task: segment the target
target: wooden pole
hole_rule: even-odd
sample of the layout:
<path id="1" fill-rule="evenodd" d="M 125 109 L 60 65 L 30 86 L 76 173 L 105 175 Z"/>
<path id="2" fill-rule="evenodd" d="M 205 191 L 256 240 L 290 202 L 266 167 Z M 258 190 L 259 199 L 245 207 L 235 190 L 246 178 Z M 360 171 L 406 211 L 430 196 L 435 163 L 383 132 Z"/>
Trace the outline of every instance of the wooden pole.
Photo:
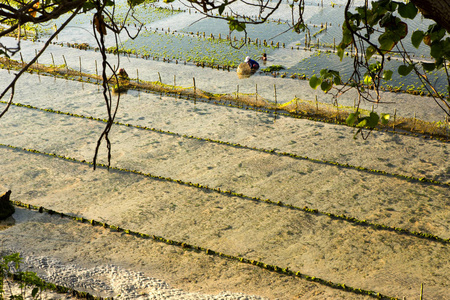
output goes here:
<path id="1" fill-rule="evenodd" d="M 68 66 L 64 55 L 62 55 L 65 65 L 66 69 L 68 69 Z"/>
<path id="2" fill-rule="evenodd" d="M 396 117 L 396 107 L 394 110 L 393 126 L 393 128 L 394 132 L 395 131 L 395 127 Z"/>
<path id="3" fill-rule="evenodd" d="M 159 72 L 158 71 L 159 82 L 162 83 L 161 76 Z"/>
<path id="4" fill-rule="evenodd" d="M 195 77 L 193 77 L 194 92 L 194 105 L 196 105 L 196 86 Z"/>
<path id="5" fill-rule="evenodd" d="M 52 65 L 55 66 L 57 66 L 55 64 L 54 57 L 52 53 L 50 53 L 51 55 L 52 61 Z"/>
<path id="6" fill-rule="evenodd" d="M 81 78 L 82 69 L 81 56 L 79 56 L 79 70 L 80 76 Z"/>
<path id="7" fill-rule="evenodd" d="M 277 108 L 277 97 L 276 90 L 276 86 L 274 83 L 274 94 L 275 104 Z"/>

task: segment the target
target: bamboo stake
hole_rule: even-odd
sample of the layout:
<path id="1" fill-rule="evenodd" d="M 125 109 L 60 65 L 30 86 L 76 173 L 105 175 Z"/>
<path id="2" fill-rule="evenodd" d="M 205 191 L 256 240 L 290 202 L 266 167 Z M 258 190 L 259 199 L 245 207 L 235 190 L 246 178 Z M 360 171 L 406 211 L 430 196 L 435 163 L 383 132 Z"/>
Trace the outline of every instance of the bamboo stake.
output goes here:
<path id="1" fill-rule="evenodd" d="M 239 85 L 237 85 L 236 92 L 236 99 L 238 99 L 239 89 Z"/>
<path id="2" fill-rule="evenodd" d="M 161 76 L 159 72 L 158 71 L 159 82 L 162 83 Z"/>
<path id="3" fill-rule="evenodd" d="M 174 89 L 176 85 L 176 75 L 174 75 L 173 80 L 174 84 L 173 82 Z"/>
<path id="4" fill-rule="evenodd" d="M 138 69 L 136 69 L 137 77 L 137 82 L 139 85 L 139 74 Z"/>
<path id="5" fill-rule="evenodd" d="M 54 57 L 52 53 L 50 53 L 51 55 L 52 61 L 52 65 L 55 66 L 57 66 L 55 64 Z"/>
<path id="6" fill-rule="evenodd" d="M 423 282 L 421 285 L 420 298 L 420 300 L 423 300 Z"/>
<path id="7" fill-rule="evenodd" d="M 62 55 L 65 65 L 66 69 L 68 69 L 68 66 L 64 55 Z"/>
<path id="8" fill-rule="evenodd" d="M 396 107 L 394 110 L 393 126 L 393 128 L 394 132 L 395 131 L 395 127 L 396 117 Z"/>
<path id="9" fill-rule="evenodd" d="M 276 86 L 274 83 L 274 92 L 275 104 L 277 108 L 277 97 L 276 90 Z"/>
<path id="10" fill-rule="evenodd" d="M 257 84 L 255 84 L 255 100 L 257 103 L 258 99 L 258 95 Z"/>
<path id="11" fill-rule="evenodd" d="M 196 86 L 195 77 L 193 77 L 194 92 L 194 105 L 196 105 Z"/>
<path id="12" fill-rule="evenodd" d="M 318 111 L 318 99 L 316 94 L 315 98 L 316 108 L 316 114 Z"/>
<path id="13" fill-rule="evenodd" d="M 81 56 L 79 56 L 79 70 L 80 76 L 81 78 L 82 69 Z"/>

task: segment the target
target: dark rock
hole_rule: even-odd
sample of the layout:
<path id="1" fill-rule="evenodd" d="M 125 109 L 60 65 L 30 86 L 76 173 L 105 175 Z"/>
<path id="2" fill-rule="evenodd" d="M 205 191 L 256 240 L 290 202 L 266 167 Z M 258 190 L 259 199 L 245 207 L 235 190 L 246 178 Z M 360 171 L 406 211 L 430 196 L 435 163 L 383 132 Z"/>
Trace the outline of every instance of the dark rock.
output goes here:
<path id="1" fill-rule="evenodd" d="M 9 217 L 15 212 L 15 208 L 14 207 L 10 202 L 10 196 L 11 192 L 10 190 L 0 196 L 0 220 L 3 220 Z"/>

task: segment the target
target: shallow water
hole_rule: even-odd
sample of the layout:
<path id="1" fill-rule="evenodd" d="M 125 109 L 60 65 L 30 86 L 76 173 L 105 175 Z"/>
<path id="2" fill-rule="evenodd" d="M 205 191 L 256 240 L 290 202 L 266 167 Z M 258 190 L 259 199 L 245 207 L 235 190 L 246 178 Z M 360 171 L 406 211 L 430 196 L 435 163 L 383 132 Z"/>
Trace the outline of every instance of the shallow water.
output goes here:
<path id="1" fill-rule="evenodd" d="M 119 61 L 111 55 L 111 65 L 125 67 L 132 78 L 139 77 L 149 81 L 157 81 L 159 72 L 165 78 L 164 83 L 174 82 L 175 73 L 167 74 L 159 69 L 155 70 L 152 62 L 142 59 L 142 55 L 181 61 L 203 61 L 207 63 L 237 65 L 247 56 L 258 59 L 264 51 L 268 54 L 269 59 L 266 65 L 261 64 L 261 68 L 273 65 L 280 65 L 285 67 L 286 78 L 293 74 L 304 74 L 309 77 L 325 68 L 339 70 L 344 78 L 348 77 L 353 70 L 353 60 L 346 56 L 341 63 L 335 54 L 325 53 L 333 43 L 333 37 L 337 43 L 340 41 L 343 5 L 344 1 L 334 1 L 334 8 L 331 1 L 324 1 L 323 8 L 312 2 L 306 4 L 304 19 L 311 29 L 312 43 L 319 37 L 321 45 L 328 44 L 326 48 L 320 51 L 303 51 L 305 37 L 303 33 L 297 34 L 288 29 L 286 21 L 287 6 L 275 13 L 269 23 L 256 26 L 248 26 L 248 36 L 253 42 L 257 37 L 260 42 L 265 39 L 269 42 L 285 44 L 286 48 L 258 47 L 252 43 L 238 49 L 233 48 L 227 40 L 217 41 L 218 33 L 224 38 L 228 33 L 228 25 L 223 20 L 211 19 L 202 19 L 202 15 L 191 10 L 177 2 L 167 5 L 158 2 L 159 6 L 169 8 L 168 10 L 161 10 L 149 5 L 143 5 L 136 8 L 136 16 L 146 23 L 138 39 L 132 40 L 123 32 L 119 37 L 119 47 L 132 52 L 131 57 L 121 57 Z M 91 14 L 84 14 L 77 17 L 71 25 L 58 36 L 58 45 L 51 45 L 43 56 L 39 59 L 39 63 L 67 66 L 72 69 L 94 74 L 99 72 L 101 58 L 99 54 L 91 50 L 83 51 L 66 47 L 67 43 L 86 43 L 95 48 L 96 43 L 92 33 Z M 386 84 L 404 89 L 411 88 L 419 88 L 420 84 L 415 76 L 401 77 L 394 71 L 393 79 Z M 25 61 L 30 61 L 42 45 L 42 42 L 34 43 L 23 41 L 21 55 Z M 442 71 L 429 75 L 441 90 L 446 89 L 445 76 Z M 426 27 L 429 22 L 418 17 L 410 23 L 410 28 Z M 176 78 L 177 84 L 191 86 L 196 72 L 187 79 Z M 387 63 L 387 67 L 396 70 L 401 63 L 397 60 L 393 59 Z M 328 28 L 316 37 L 312 37 L 319 29 L 324 20 L 328 23 Z M 125 13 L 124 1 L 119 1 L 118 14 L 123 17 Z M 107 35 L 106 46 L 111 47 L 116 45 L 112 35 Z M 426 49 L 422 47 L 416 50 L 416 56 L 422 55 Z M 52 30 L 54 24 L 50 23 L 45 26 L 48 31 Z M 131 21 L 131 33 L 137 32 Z M 201 37 L 189 35 L 198 31 Z M 1 41 L 15 42 L 10 38 L 5 38 Z M 214 41 L 207 38 L 212 34 L 216 37 Z M 19 53 L 12 58 L 20 61 Z M 242 9 L 243 5 L 237 5 L 232 8 Z M 231 94 L 234 87 L 226 91 Z M 355 1 L 357 5 L 363 1 Z M 284 34 L 276 35 L 284 30 Z M 260 91 L 265 87 L 259 86 Z M 236 37 L 241 37 L 235 32 Z"/>

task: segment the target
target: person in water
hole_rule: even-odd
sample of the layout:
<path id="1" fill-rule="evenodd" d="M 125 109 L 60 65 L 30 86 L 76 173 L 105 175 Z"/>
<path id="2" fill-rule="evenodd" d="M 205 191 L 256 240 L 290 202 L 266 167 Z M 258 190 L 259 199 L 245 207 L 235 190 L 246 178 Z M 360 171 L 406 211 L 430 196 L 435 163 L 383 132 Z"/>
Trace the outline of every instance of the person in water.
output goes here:
<path id="1" fill-rule="evenodd" d="M 259 66 L 258 62 L 257 62 L 249 57 L 248 55 L 245 59 L 245 61 L 250 67 L 252 71 L 252 72 L 256 72 L 259 68 Z"/>

